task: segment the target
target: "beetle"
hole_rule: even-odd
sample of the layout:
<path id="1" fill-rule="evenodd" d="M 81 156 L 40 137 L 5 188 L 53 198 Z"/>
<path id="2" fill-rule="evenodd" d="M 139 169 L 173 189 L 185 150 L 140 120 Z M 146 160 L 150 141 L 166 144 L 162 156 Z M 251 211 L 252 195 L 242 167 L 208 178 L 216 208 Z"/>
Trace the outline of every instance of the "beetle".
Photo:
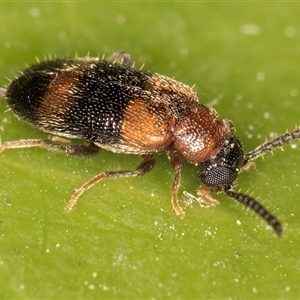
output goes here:
<path id="1" fill-rule="evenodd" d="M 260 145 L 256 149 L 245 154 L 242 144 L 235 135 L 233 123 L 229 120 L 221 118 L 214 109 L 201 104 L 192 88 L 169 77 L 135 68 L 129 54 L 125 52 L 116 52 L 107 59 L 103 59 L 87 57 L 70 59 L 56 59 L 40 62 L 29 67 L 0 91 L 1 96 L 6 98 L 8 105 L 19 119 L 29 122 L 45 132 L 49 133 L 53 136 L 45 139 L 33 139 L 5 142 L 0 147 L 0 152 L 7 149 L 37 147 L 45 148 L 49 150 L 62 151 L 69 155 L 84 156 L 95 155 L 101 148 L 117 153 L 142 155 L 142 161 L 135 170 L 102 172 L 83 184 L 71 197 L 65 209 L 70 211 L 84 192 L 105 178 L 120 178 L 144 175 L 154 167 L 155 163 L 154 153 L 165 152 L 175 172 L 171 193 L 172 206 L 177 215 L 184 217 L 184 211 L 178 203 L 178 191 L 180 184 L 183 162 L 187 161 L 200 167 L 197 175 L 202 182 L 196 194 L 206 203 L 213 205 L 220 203 L 211 196 L 211 192 L 222 193 L 250 208 L 264 219 L 274 230 L 277 235 L 281 237 L 283 230 L 280 221 L 252 197 L 234 190 L 233 186 L 240 172 L 249 166 L 253 160 L 300 137 L 300 129 L 297 128 Z M 55 137 L 84 140 L 86 144 L 69 144 L 59 143 Z"/>

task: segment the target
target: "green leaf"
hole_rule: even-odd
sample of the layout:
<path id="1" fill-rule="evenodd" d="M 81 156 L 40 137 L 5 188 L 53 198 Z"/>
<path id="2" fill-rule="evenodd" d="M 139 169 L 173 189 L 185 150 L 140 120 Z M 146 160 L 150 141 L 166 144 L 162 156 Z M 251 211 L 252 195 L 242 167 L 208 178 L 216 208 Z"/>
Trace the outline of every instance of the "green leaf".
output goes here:
<path id="1" fill-rule="evenodd" d="M 173 171 L 165 155 L 157 155 L 157 164 L 153 171 L 141 178 L 103 181 L 84 194 L 72 212 L 66 214 L 64 207 L 73 191 L 95 175 L 105 170 L 134 169 L 142 159 L 138 157 L 101 151 L 98 155 L 89 159 L 70 157 L 40 149 L 8 150 L 0 154 L 0 299 L 98 299 L 102 298 L 189 299 L 296 299 L 300 296 L 299 278 L 300 210 L 298 201 L 300 194 L 299 177 L 300 149 L 295 141 L 294 148 L 286 146 L 284 152 L 278 151 L 257 160 L 256 167 L 240 175 L 236 189 L 252 195 L 262 203 L 284 223 L 284 238 L 276 238 L 263 221 L 251 211 L 222 195 L 215 195 L 222 205 L 212 208 L 202 208 L 196 203 L 187 207 L 185 220 L 180 220 L 172 210 L 170 200 Z M 299 121 L 300 108 L 299 97 L 299 3 L 194 2 L 10 2 L 0 3 L 0 71 L 2 87 L 28 64 L 34 63 L 36 57 L 42 60 L 44 56 L 61 57 L 110 55 L 113 51 L 128 51 L 139 67 L 169 76 L 189 85 L 196 84 L 195 88 L 203 104 L 215 103 L 215 108 L 222 117 L 232 120 L 246 151 L 250 151 L 270 137 L 293 129 Z M 45 133 L 15 118 L 2 98 L 0 104 L 0 133 L 2 141 L 46 137 Z M 180 196 L 184 190 L 194 194 L 200 183 L 196 175 L 197 167 L 185 163 Z"/>

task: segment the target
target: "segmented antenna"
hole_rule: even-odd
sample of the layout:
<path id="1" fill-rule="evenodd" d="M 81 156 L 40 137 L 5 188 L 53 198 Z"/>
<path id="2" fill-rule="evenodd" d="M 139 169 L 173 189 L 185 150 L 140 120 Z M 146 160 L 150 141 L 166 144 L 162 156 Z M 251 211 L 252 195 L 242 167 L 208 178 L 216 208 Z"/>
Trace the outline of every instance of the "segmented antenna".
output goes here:
<path id="1" fill-rule="evenodd" d="M 230 187 L 224 191 L 228 196 L 234 199 L 248 207 L 261 216 L 274 230 L 278 236 L 281 236 L 283 231 L 282 226 L 278 219 L 270 213 L 259 203 L 253 198 L 247 195 L 233 191 Z M 297 128 L 292 131 L 284 134 L 264 143 L 256 148 L 256 149 L 244 155 L 243 166 L 261 156 L 273 150 L 282 146 L 283 144 L 288 143 L 296 139 L 300 139 L 300 128 Z"/>
<path id="2" fill-rule="evenodd" d="M 298 128 L 290 132 L 277 137 L 270 141 L 265 142 L 254 150 L 249 152 L 250 153 L 245 154 L 244 159 L 243 165 L 245 166 L 248 162 L 252 161 L 268 152 L 269 152 L 279 147 L 280 147 L 285 143 L 289 143 L 293 140 L 296 139 L 300 139 L 300 129 Z"/>
<path id="3" fill-rule="evenodd" d="M 274 230 L 279 237 L 281 236 L 283 231 L 282 226 L 278 219 L 270 213 L 269 212 L 266 208 L 259 203 L 253 198 L 247 195 L 240 193 L 238 193 L 230 189 L 224 191 L 227 196 L 234 199 L 248 207 L 261 216 Z"/>

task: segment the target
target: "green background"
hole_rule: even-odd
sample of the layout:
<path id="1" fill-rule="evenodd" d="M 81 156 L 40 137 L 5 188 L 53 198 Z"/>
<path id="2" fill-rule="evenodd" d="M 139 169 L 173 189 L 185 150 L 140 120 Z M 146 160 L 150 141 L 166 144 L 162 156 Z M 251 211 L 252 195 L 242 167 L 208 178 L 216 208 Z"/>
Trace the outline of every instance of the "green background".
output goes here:
<path id="1" fill-rule="evenodd" d="M 138 156 L 118 155 L 104 151 L 90 159 L 70 157 L 40 149 L 10 150 L 0 154 L 0 298 L 97 299 L 107 298 L 184 299 L 196 298 L 227 299 L 300 299 L 300 227 L 299 180 L 300 148 L 295 141 L 293 150 L 290 146 L 257 160 L 256 167 L 240 175 L 236 189 L 250 194 L 262 203 L 284 223 L 284 238 L 276 238 L 261 219 L 251 211 L 222 195 L 215 196 L 222 204 L 214 208 L 202 208 L 196 203 L 186 208 L 186 217 L 182 221 L 171 211 L 170 196 L 173 172 L 165 155 L 157 155 L 157 167 L 143 178 L 104 181 L 85 193 L 74 210 L 67 215 L 63 208 L 74 189 L 103 170 L 134 169 L 141 160 Z M 27 65 L 45 57 L 61 57 L 110 55 L 113 51 L 124 50 L 130 52 L 137 66 L 172 77 L 189 85 L 196 84 L 195 89 L 203 103 L 213 103 L 221 116 L 232 120 L 246 150 L 251 150 L 271 136 L 293 129 L 299 122 L 300 3 L 211 3 L 139 2 L 134 3 L 102 2 L 0 2 L 0 81 L 3 86 Z M 0 133 L 2 141 L 46 137 L 44 133 L 16 119 L 2 98 L 0 102 Z M 200 183 L 194 166 L 185 164 L 180 195 L 183 207 L 183 190 L 194 194 Z"/>

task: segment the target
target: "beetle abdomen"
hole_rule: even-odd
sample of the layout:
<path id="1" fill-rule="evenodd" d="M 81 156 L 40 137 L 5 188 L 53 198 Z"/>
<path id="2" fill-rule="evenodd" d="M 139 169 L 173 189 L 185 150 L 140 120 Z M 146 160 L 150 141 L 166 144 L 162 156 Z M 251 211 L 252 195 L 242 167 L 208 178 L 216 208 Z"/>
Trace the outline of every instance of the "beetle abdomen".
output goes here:
<path id="1" fill-rule="evenodd" d="M 23 119 L 50 133 L 72 138 L 82 138 L 93 142 L 99 146 L 117 152 L 144 153 L 163 150 L 172 142 L 170 123 L 173 119 L 172 113 L 168 105 L 166 105 L 167 98 L 160 95 L 159 91 L 150 92 L 146 89 L 153 89 L 150 78 L 156 75 L 146 72 L 138 71 L 130 67 L 123 67 L 119 65 L 94 59 L 70 59 L 68 60 L 57 60 L 40 63 L 29 68 L 19 77 L 10 84 L 6 94 L 9 105 L 19 118 Z M 156 108 L 160 112 L 153 113 Z"/>

